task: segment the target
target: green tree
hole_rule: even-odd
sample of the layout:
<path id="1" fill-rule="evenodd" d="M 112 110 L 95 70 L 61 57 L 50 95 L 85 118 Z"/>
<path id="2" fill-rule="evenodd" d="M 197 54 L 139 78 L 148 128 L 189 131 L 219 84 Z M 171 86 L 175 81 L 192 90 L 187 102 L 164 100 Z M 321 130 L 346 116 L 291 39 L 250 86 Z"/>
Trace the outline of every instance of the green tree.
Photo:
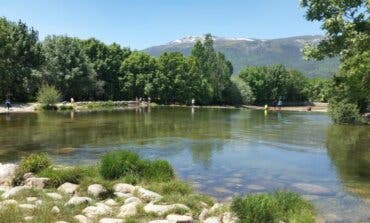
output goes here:
<path id="1" fill-rule="evenodd" d="M 233 77 L 235 78 L 231 78 L 231 83 L 225 92 L 225 99 L 228 103 L 229 104 L 236 105 L 240 105 L 245 104 L 243 105 L 249 104 L 253 104 L 255 100 L 255 97 L 249 85 L 239 77 Z"/>
<path id="2" fill-rule="evenodd" d="M 62 94 L 65 99 L 72 97 L 78 100 L 93 100 L 103 93 L 102 82 L 97 80 L 95 71 L 85 52 L 82 50 L 81 41 L 78 39 L 65 36 L 48 36 L 43 43 L 43 51 L 45 58 L 45 63 L 41 70 L 42 76 L 45 83 L 55 86 Z"/>
<path id="3" fill-rule="evenodd" d="M 29 28 L 26 24 L 20 21 L 17 23 L 8 21 L 7 19 L 0 17 L 0 97 L 3 98 L 10 96 L 16 100 L 25 101 L 30 99 L 34 96 L 36 91 L 34 87 L 34 78 L 32 75 L 32 70 L 37 69 L 42 62 L 41 48 L 38 42 L 38 33 L 33 28 Z"/>
<path id="4" fill-rule="evenodd" d="M 153 85 L 153 81 L 156 77 L 157 73 L 157 68 L 158 64 L 156 59 L 145 53 L 134 51 L 128 58 L 122 62 L 120 69 L 121 74 L 120 83 L 121 88 L 125 95 L 125 99 L 132 99 L 136 97 L 146 97 L 144 96 L 152 97 L 155 92 L 155 89 Z"/>
<path id="5" fill-rule="evenodd" d="M 60 92 L 53 86 L 46 85 L 42 85 L 44 86 L 41 86 L 37 94 L 37 102 L 46 107 L 53 106 L 57 103 L 60 102 L 61 96 Z"/>
<path id="6" fill-rule="evenodd" d="M 100 41 L 92 38 L 82 42 L 83 48 L 86 54 L 93 65 L 93 67 L 97 74 L 97 79 L 102 82 L 103 86 L 103 94 L 99 95 L 98 99 L 108 100 L 117 100 L 122 98 L 119 85 L 120 68 L 122 61 L 128 57 L 131 51 L 127 48 L 121 48 L 121 46 L 115 43 L 107 45 Z"/>
<path id="7" fill-rule="evenodd" d="M 340 70 L 333 78 L 332 95 L 331 102 L 336 103 L 341 102 L 355 104 L 361 113 L 365 112 L 368 106 L 370 99 L 370 15 L 370 2 L 365 0 L 339 1 L 335 0 L 302 0 L 301 5 L 307 9 L 306 16 L 307 20 L 323 22 L 322 29 L 326 31 L 326 38 L 316 46 L 307 46 L 305 49 L 305 54 L 307 58 L 322 59 L 327 56 L 330 57 L 339 56 L 341 61 Z"/>

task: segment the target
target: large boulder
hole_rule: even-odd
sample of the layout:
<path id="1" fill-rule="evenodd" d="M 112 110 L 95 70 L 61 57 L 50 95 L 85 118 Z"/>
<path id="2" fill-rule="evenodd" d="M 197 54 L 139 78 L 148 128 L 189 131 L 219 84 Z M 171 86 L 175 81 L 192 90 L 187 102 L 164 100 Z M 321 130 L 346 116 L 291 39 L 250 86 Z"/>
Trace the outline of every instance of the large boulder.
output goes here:
<path id="1" fill-rule="evenodd" d="M 99 184 L 93 184 L 89 186 L 87 190 L 88 194 L 95 197 L 99 197 L 102 196 L 107 193 L 107 189 L 103 186 Z"/>
<path id="2" fill-rule="evenodd" d="M 122 183 L 118 183 L 114 185 L 113 188 L 115 192 L 126 193 L 133 193 L 135 189 L 135 186 L 128 184 Z"/>
<path id="3" fill-rule="evenodd" d="M 14 164 L 0 164 L 0 185 L 3 185 L 8 186 L 12 185 L 12 181 L 14 180 L 15 176 L 16 169 L 18 168 L 18 165 Z"/>
<path id="4" fill-rule="evenodd" d="M 193 222 L 193 218 L 191 216 L 183 215 L 171 214 L 166 217 L 166 218 L 169 222 L 170 223 L 191 223 Z"/>
<path id="5" fill-rule="evenodd" d="M 95 218 L 101 216 L 108 215 L 112 214 L 112 208 L 102 203 L 97 203 L 96 206 L 89 206 L 85 208 L 82 212 L 85 215 L 89 218 Z"/>
<path id="6" fill-rule="evenodd" d="M 43 178 L 33 177 L 29 177 L 31 178 L 27 178 L 24 183 L 25 186 L 28 186 L 36 188 L 42 189 L 47 186 L 50 180 L 49 178 Z"/>
<path id="7" fill-rule="evenodd" d="M 79 186 L 80 185 L 70 183 L 68 182 L 65 183 L 60 186 L 59 186 L 57 190 L 68 194 L 74 194 L 78 188 Z"/>
<path id="8" fill-rule="evenodd" d="M 158 201 L 163 197 L 157 193 L 154 192 L 141 187 L 136 187 L 136 190 L 139 197 L 140 198 L 145 201 L 148 202 L 153 202 Z"/>
<path id="9" fill-rule="evenodd" d="M 26 190 L 28 190 L 32 187 L 26 186 L 17 186 L 15 187 L 14 187 L 2 194 L 1 196 L 3 199 L 7 199 L 13 196 L 14 196 L 20 192 Z"/>
<path id="10" fill-rule="evenodd" d="M 92 199 L 88 197 L 80 197 L 77 196 L 70 198 L 68 202 L 65 203 L 65 206 L 70 206 L 84 204 L 88 204 L 92 202 Z"/>

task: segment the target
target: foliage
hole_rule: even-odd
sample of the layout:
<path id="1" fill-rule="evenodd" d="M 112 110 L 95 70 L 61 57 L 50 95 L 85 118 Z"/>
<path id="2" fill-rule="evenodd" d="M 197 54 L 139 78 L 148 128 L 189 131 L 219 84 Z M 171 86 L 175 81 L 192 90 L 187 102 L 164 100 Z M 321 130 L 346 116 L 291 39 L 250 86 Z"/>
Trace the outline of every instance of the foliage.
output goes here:
<path id="1" fill-rule="evenodd" d="M 243 80 L 249 85 L 253 92 L 256 98 L 256 102 L 260 103 L 265 102 L 270 102 L 276 100 L 282 99 L 288 101 L 303 101 L 307 99 L 307 95 L 304 91 L 307 84 L 307 80 L 299 71 L 293 70 L 288 69 L 281 65 L 273 65 L 275 66 L 252 67 L 248 67 L 240 72 L 239 76 Z"/>
<path id="2" fill-rule="evenodd" d="M 301 5 L 307 9 L 306 18 L 311 21 L 318 21 L 323 22 L 322 28 L 326 31 L 327 38 L 323 40 L 316 46 L 307 46 L 305 50 L 306 57 L 320 60 L 327 57 L 339 56 L 341 63 L 339 72 L 333 77 L 332 96 L 331 101 L 341 106 L 348 103 L 355 104 L 360 114 L 366 112 L 370 99 L 370 37 L 370 2 L 367 0 L 343 1 L 336 1 L 332 0 L 328 1 L 320 0 L 302 0 Z M 337 122 L 343 120 L 353 119 L 354 106 L 345 105 L 346 109 L 352 112 L 346 113 L 352 117 L 342 119 L 337 116 L 332 118 Z M 333 115 L 338 115 L 338 112 L 332 112 Z"/>
<path id="3" fill-rule="evenodd" d="M 18 208 L 16 204 L 14 205 L 6 205 L 1 207 L 0 210 L 0 222 L 13 223 L 15 223 L 22 222 L 23 218 L 22 213 L 19 207 Z"/>
<path id="4" fill-rule="evenodd" d="M 48 185 L 55 188 L 66 182 L 68 182 L 78 184 L 82 178 L 83 174 L 80 168 L 56 168 L 50 167 L 43 170 L 37 174 L 38 176 L 42 177 L 46 177 L 50 179 L 49 183 Z"/>
<path id="5" fill-rule="evenodd" d="M 252 104 L 254 103 L 255 99 L 255 97 L 252 91 L 252 90 L 247 83 L 240 78 L 238 77 L 234 77 L 236 78 L 231 78 L 231 83 L 225 92 L 225 97 L 227 102 L 233 105 Z"/>
<path id="6" fill-rule="evenodd" d="M 126 175 L 136 175 L 141 172 L 140 160 L 139 156 L 135 153 L 128 151 L 115 151 L 106 154 L 102 157 L 100 167 L 100 174 L 106 179 L 117 179 Z"/>
<path id="7" fill-rule="evenodd" d="M 143 160 L 141 163 L 142 167 L 141 174 L 145 180 L 152 181 L 164 182 L 169 181 L 175 177 L 175 173 L 174 170 L 168 161 L 164 160 L 152 160 L 154 161 L 148 160 Z"/>
<path id="8" fill-rule="evenodd" d="M 37 94 L 37 102 L 43 105 L 47 106 L 54 105 L 59 102 L 60 102 L 61 96 L 60 92 L 53 86 L 46 85 L 42 85 Z"/>
<path id="9" fill-rule="evenodd" d="M 38 173 L 43 170 L 47 168 L 51 165 L 51 161 L 47 156 L 46 154 L 42 153 L 38 153 L 36 154 L 32 154 L 23 158 L 21 161 L 19 168 L 23 170 L 26 174 L 26 172 Z"/>
<path id="10" fill-rule="evenodd" d="M 297 194 L 292 192 L 284 191 L 278 191 L 271 194 L 262 194 L 252 195 L 242 198 L 240 197 L 234 198 L 231 208 L 233 212 L 235 212 L 239 218 L 241 222 L 249 223 L 266 223 L 271 222 L 271 223 L 280 221 L 289 222 L 301 222 L 305 223 L 314 222 L 314 216 L 313 207 L 310 203 L 306 201 Z"/>
<path id="11" fill-rule="evenodd" d="M 362 119 L 361 115 L 359 114 L 359 110 L 356 104 L 344 102 L 342 101 L 338 102 L 332 101 L 330 104 L 329 109 L 329 113 L 335 123 L 340 124 L 352 124 L 361 123 Z"/>
<path id="12" fill-rule="evenodd" d="M 307 92 L 309 100 L 311 101 L 322 102 L 327 102 L 330 96 L 330 89 L 332 82 L 331 80 L 327 80 L 318 78 L 312 78 L 314 79 L 309 79 L 309 81 L 306 87 L 305 92 Z"/>

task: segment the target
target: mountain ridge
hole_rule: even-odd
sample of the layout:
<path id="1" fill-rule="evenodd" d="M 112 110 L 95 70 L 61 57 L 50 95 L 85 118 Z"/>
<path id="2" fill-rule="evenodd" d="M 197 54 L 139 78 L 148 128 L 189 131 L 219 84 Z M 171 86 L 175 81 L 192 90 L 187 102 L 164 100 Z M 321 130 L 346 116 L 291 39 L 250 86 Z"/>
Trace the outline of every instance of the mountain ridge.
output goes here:
<path id="1" fill-rule="evenodd" d="M 317 44 L 325 37 L 318 35 L 305 35 L 303 36 L 297 36 L 274 39 L 268 39 L 224 37 L 213 36 L 215 49 L 225 54 L 225 55 L 232 63 L 234 67 L 234 73 L 238 73 L 242 69 L 247 66 L 258 66 L 278 64 L 282 64 L 290 68 L 299 70 L 308 77 L 321 77 L 328 78 L 337 71 L 339 64 L 339 60 L 336 58 L 328 58 L 321 61 L 307 61 L 303 60 L 303 55 L 302 50 L 305 44 Z M 162 45 L 153 46 L 145 49 L 143 51 L 157 57 L 164 52 L 172 52 L 177 51 L 182 53 L 187 56 L 190 55 L 194 43 L 199 40 L 204 40 L 205 35 L 200 36 L 189 36 L 174 40 Z"/>

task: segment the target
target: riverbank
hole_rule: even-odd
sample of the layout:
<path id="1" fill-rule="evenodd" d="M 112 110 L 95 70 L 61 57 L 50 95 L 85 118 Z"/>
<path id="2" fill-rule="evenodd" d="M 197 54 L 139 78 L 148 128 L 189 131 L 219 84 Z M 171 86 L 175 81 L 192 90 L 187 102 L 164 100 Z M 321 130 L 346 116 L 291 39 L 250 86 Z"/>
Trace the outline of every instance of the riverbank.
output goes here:
<path id="1" fill-rule="evenodd" d="M 84 102 L 66 103 L 60 103 L 55 106 L 60 110 L 74 110 L 78 112 L 81 111 L 108 110 L 113 110 L 134 109 L 147 107 L 149 106 L 147 102 L 138 103 L 135 101 L 88 101 Z M 13 105 L 9 110 L 4 106 L 0 106 L 0 114 L 5 113 L 26 113 L 35 112 L 40 109 L 40 105 L 37 103 L 18 103 Z M 293 111 L 308 112 L 310 107 L 312 112 L 327 112 L 328 107 L 328 103 L 315 103 L 311 106 L 291 106 L 281 107 L 280 111 Z M 161 105 L 153 104 L 150 106 L 179 107 L 209 108 L 232 109 L 238 108 L 243 108 L 255 110 L 265 110 L 264 106 L 245 105 L 236 107 L 227 105 L 223 106 L 216 105 L 202 106 L 175 105 Z M 269 110 L 280 110 L 276 107 L 269 107 Z"/>
<path id="2" fill-rule="evenodd" d="M 99 165 L 86 167 L 56 166 L 43 154 L 34 154 L 25 158 L 18 164 L 0 164 L 0 222 L 14 223 L 23 222 L 42 222 L 46 223 L 65 222 L 90 223 L 94 222 L 105 223 L 121 223 L 126 222 L 137 223 L 141 222 L 158 223 L 190 223 L 195 222 L 218 223 L 255 222 L 271 222 L 303 222 L 311 223 L 315 221 L 312 204 L 293 192 L 283 191 L 266 194 L 251 195 L 244 198 L 236 198 L 230 203 L 218 203 L 213 199 L 207 196 L 195 193 L 188 184 L 176 179 L 172 168 L 166 160 L 142 160 L 136 154 L 125 151 L 116 151 L 104 155 Z"/>

